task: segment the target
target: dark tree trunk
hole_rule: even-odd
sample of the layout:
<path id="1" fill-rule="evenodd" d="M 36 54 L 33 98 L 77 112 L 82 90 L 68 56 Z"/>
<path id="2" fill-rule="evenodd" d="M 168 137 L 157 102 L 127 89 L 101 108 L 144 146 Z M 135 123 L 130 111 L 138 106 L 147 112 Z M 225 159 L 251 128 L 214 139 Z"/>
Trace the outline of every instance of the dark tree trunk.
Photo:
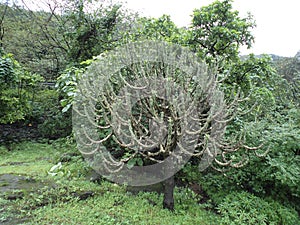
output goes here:
<path id="1" fill-rule="evenodd" d="M 168 209 L 172 211 L 174 210 L 174 197 L 173 192 L 174 194 L 174 189 L 175 185 L 174 176 L 171 177 L 164 181 L 164 193 L 163 208 Z"/>

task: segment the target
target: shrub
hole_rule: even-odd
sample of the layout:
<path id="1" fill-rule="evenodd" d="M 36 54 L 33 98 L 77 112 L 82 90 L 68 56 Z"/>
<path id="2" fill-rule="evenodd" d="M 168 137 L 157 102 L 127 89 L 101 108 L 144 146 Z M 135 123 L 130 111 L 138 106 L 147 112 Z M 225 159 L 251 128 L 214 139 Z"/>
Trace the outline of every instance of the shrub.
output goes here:
<path id="1" fill-rule="evenodd" d="M 65 137 L 71 134 L 71 112 L 62 113 L 59 100 L 59 96 L 56 90 L 41 90 L 37 95 L 36 99 L 34 103 L 34 107 L 33 112 L 30 119 L 32 123 L 37 123 L 39 132 L 42 137 L 49 139 L 56 139 L 61 137 Z"/>

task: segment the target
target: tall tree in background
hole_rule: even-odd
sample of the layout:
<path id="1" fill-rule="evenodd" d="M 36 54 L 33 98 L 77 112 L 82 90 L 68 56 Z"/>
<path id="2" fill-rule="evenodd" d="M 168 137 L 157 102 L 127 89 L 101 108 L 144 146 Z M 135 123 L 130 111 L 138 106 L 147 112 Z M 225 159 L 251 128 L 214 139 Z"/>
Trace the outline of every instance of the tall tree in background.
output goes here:
<path id="1" fill-rule="evenodd" d="M 6 51 L 13 53 L 18 61 L 28 67 L 33 71 L 41 74 L 48 79 L 54 79 L 69 64 L 77 64 L 114 47 L 114 44 L 120 36 L 116 34 L 116 24 L 121 21 L 118 17 L 121 15 L 119 5 L 110 4 L 100 1 L 86 1 L 80 0 L 76 1 L 70 0 L 63 1 L 45 0 L 42 8 L 37 11 L 33 7 L 35 3 L 29 3 L 21 0 L 21 5 L 11 4 L 10 13 L 6 13 L 3 26 L 7 31 L 3 38 L 3 45 Z M 2 7 L 6 7 L 5 3 Z"/>
<path id="2" fill-rule="evenodd" d="M 223 85 L 227 86 L 225 89 L 228 96 L 237 94 L 239 89 L 244 96 L 250 95 L 251 101 L 246 104 L 250 107 L 256 102 L 258 105 L 256 110 L 261 110 L 261 104 L 266 106 L 266 101 L 271 106 L 273 97 L 271 93 L 274 89 L 276 77 L 275 71 L 272 67 L 271 60 L 268 56 L 263 56 L 258 58 L 253 55 L 242 58 L 239 55 L 239 49 L 243 46 L 250 48 L 255 40 L 251 30 L 256 26 L 255 22 L 250 14 L 246 17 L 240 17 L 238 11 L 232 9 L 232 0 L 225 0 L 221 1 L 217 0 L 211 4 L 195 10 L 192 16 L 192 24 L 190 30 L 188 30 L 185 41 L 192 50 L 197 53 L 200 58 L 210 64 L 217 65 L 221 80 L 225 79 Z"/>
<path id="3" fill-rule="evenodd" d="M 234 11 L 232 8 L 232 0 L 225 0 L 223 1 L 217 1 L 207 6 L 194 10 L 192 18 L 192 23 L 189 40 L 188 42 L 201 58 L 207 61 L 214 61 L 220 58 L 228 60 L 237 59 L 238 55 L 238 51 L 241 46 L 245 45 L 250 48 L 254 40 L 254 38 L 250 30 L 256 26 L 250 14 L 244 18 L 240 18 L 238 11 Z"/>
<path id="4" fill-rule="evenodd" d="M 103 52 L 103 51 L 112 49 L 116 40 L 114 34 L 117 21 L 120 14 L 119 10 L 121 6 L 117 5 L 107 5 L 99 4 L 99 1 L 91 1 L 86 5 L 86 1 L 80 0 L 76 1 L 67 1 L 63 9 L 63 14 L 60 18 L 60 26 L 58 31 L 62 33 L 67 49 L 67 54 L 69 61 L 76 63 L 89 59 Z M 92 5 L 97 5 L 93 10 Z"/>

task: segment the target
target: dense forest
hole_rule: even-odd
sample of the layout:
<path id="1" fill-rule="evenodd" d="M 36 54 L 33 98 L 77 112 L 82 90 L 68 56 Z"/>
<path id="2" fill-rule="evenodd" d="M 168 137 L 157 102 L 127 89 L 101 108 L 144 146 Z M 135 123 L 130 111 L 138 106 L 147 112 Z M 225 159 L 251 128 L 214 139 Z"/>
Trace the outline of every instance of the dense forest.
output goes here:
<path id="1" fill-rule="evenodd" d="M 300 224 L 300 51 L 293 57 L 283 57 L 271 54 L 257 55 L 240 55 L 239 50 L 242 45 L 250 48 L 256 39 L 251 33 L 255 26 L 255 19 L 250 14 L 243 18 L 232 8 L 232 0 L 221 0 L 193 11 L 190 27 L 177 27 L 168 14 L 158 18 L 147 18 L 129 10 L 123 4 L 104 1 L 63 0 L 59 1 L 43 1 L 45 8 L 37 10 L 29 4 L 8 1 L 0 3 L 0 191 L 0 223 L 7 224 L 110 224 L 294 224 Z M 201 148 L 205 149 L 205 137 L 209 137 L 213 126 L 207 114 L 212 107 L 205 103 L 207 96 L 194 90 L 198 88 L 183 71 L 174 70 L 177 84 L 187 84 L 187 90 L 193 89 L 193 93 L 199 93 L 203 111 L 200 118 L 208 125 L 198 139 L 199 147 L 188 162 L 173 177 L 174 185 L 171 189 L 171 204 L 168 200 L 168 182 L 152 192 L 145 191 L 136 195 L 129 194 L 128 187 L 111 183 L 108 179 L 96 175 L 77 149 L 72 126 L 72 109 L 80 81 L 93 65 L 101 65 L 101 61 L 113 50 L 129 43 L 145 42 L 150 40 L 173 44 L 188 50 L 194 54 L 198 61 L 215 70 L 209 76 L 223 93 L 229 111 L 224 136 L 226 143 L 218 145 L 222 152 L 215 156 L 215 161 L 203 171 L 199 171 L 199 163 L 202 157 Z M 111 150 L 113 156 L 127 163 L 129 168 L 159 161 L 166 151 L 155 150 L 158 156 L 151 157 L 136 153 L 127 146 L 123 146 L 113 138 L 106 136 L 108 131 L 104 129 L 100 135 L 106 142 L 105 147 Z M 112 87 L 118 90 L 129 81 L 150 70 L 159 73 L 167 73 L 173 69 L 162 63 L 142 65 L 138 63 L 121 71 L 123 77 L 111 76 Z M 26 182 L 43 183 L 44 189 L 25 191 L 4 189 L 11 184 L 3 176 L 26 175 Z M 157 99 L 149 107 L 148 113 L 155 114 L 151 107 L 165 112 L 170 118 L 174 114 Z M 176 118 L 170 126 L 170 138 L 176 136 Z M 106 97 L 101 108 L 109 107 L 112 96 Z M 25 162 L 27 169 L 17 168 Z M 132 125 L 133 128 L 144 129 L 139 125 Z M 107 125 L 105 119 L 100 122 L 102 126 Z M 42 162 L 35 165 L 37 159 Z"/>

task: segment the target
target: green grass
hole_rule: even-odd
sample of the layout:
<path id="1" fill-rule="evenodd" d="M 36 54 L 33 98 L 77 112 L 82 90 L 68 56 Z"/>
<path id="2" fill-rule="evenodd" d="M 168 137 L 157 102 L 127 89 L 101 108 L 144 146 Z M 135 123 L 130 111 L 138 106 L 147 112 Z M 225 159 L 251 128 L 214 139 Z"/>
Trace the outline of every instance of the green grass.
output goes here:
<path id="1" fill-rule="evenodd" d="M 126 191 L 126 187 L 117 185 L 104 180 L 98 184 L 88 181 L 85 176 L 89 171 L 89 168 L 80 156 L 73 156 L 70 162 L 62 163 L 62 168 L 58 170 L 56 176 L 52 176 L 47 173 L 51 167 L 58 163 L 61 155 L 67 152 L 77 152 L 73 145 L 62 142 L 56 142 L 51 145 L 43 143 L 23 143 L 14 145 L 12 151 L 7 151 L 4 147 L 0 147 L 0 174 L 11 173 L 20 174 L 31 177 L 37 180 L 48 180 L 55 184 L 36 189 L 34 192 L 25 192 L 24 198 L 13 201 L 7 201 L 4 197 L 0 195 L 0 209 L 2 208 L 0 223 L 13 218 L 28 218 L 27 224 L 119 224 L 160 224 L 164 225 L 185 224 L 219 224 L 220 219 L 217 215 L 210 211 L 205 210 L 204 207 L 197 203 L 197 197 L 193 192 L 188 189 L 175 188 L 175 211 L 171 212 L 162 208 L 163 196 L 159 194 L 146 192 L 135 195 Z M 93 192 L 94 196 L 82 201 L 73 193 L 83 193 L 86 192 Z"/>
<path id="2" fill-rule="evenodd" d="M 51 144 L 27 142 L 13 145 L 12 151 L 0 146 L 0 175 L 8 173 L 15 174 L 21 174 L 26 177 L 25 184 L 32 181 L 33 189 L 26 189 L 24 185 L 22 190 L 14 190 L 7 193 L 0 193 L 0 224 L 69 224 L 83 224 L 124 225 L 128 224 L 149 225 L 174 225 L 178 224 L 187 225 L 199 224 L 203 225 L 226 224 L 242 224 L 240 221 L 248 221 L 244 224 L 249 224 L 249 221 L 259 221 L 267 222 L 261 224 L 300 224 L 296 211 L 291 208 L 285 207 L 275 202 L 271 203 L 258 197 L 254 197 L 248 193 L 233 193 L 223 190 L 221 194 L 228 197 L 220 199 L 220 203 L 207 203 L 202 205 L 197 203 L 202 198 L 187 188 L 176 188 L 174 193 L 175 201 L 175 211 L 171 212 L 162 208 L 163 195 L 152 192 L 141 192 L 136 195 L 127 191 L 126 187 L 114 184 L 103 179 L 98 183 L 91 183 L 87 177 L 91 170 L 79 154 L 72 143 L 64 139 Z M 262 210 L 256 211 L 256 206 L 245 209 L 248 203 L 255 204 L 265 204 L 264 213 Z M 62 159 L 66 159 L 60 168 L 54 171 L 54 176 L 48 173 L 51 168 L 59 163 Z M 15 200 L 8 200 L 7 196 L 13 194 L 24 196 Z M 90 197 L 84 200 L 79 198 L 86 193 L 93 193 Z M 3 181 L 0 185 L 3 189 L 10 185 L 7 181 Z M 271 214 L 276 211 L 276 218 Z M 233 201 L 229 196 L 234 196 Z M 213 195 L 219 196 L 218 192 Z M 218 210 L 219 214 L 213 213 Z M 206 210 L 213 209 L 214 211 Z"/>
<path id="3" fill-rule="evenodd" d="M 47 224 L 154 224 L 163 224 L 167 225 L 182 224 L 219 224 L 218 219 L 215 215 L 204 210 L 198 205 L 197 205 L 193 199 L 188 199 L 190 202 L 189 206 L 185 208 L 178 204 L 176 206 L 175 213 L 162 209 L 162 196 L 155 193 L 142 193 L 136 196 L 126 192 L 124 188 L 120 187 L 115 187 L 111 184 L 105 183 L 98 188 L 106 188 L 107 191 L 85 201 L 77 201 L 63 202 L 52 205 L 48 205 L 35 211 L 34 214 L 35 221 L 33 222 Z M 177 190 L 175 196 L 178 202 L 183 200 Z M 187 190 L 181 190 L 184 192 Z"/>
<path id="4" fill-rule="evenodd" d="M 2 147 L 0 149 L 0 174 L 14 173 L 19 174 L 25 175 L 44 176 L 46 172 L 53 164 L 51 161 L 55 155 L 59 153 L 49 145 L 41 143 L 32 143 L 26 142 L 21 144 L 15 144 L 12 151 L 8 151 Z"/>

